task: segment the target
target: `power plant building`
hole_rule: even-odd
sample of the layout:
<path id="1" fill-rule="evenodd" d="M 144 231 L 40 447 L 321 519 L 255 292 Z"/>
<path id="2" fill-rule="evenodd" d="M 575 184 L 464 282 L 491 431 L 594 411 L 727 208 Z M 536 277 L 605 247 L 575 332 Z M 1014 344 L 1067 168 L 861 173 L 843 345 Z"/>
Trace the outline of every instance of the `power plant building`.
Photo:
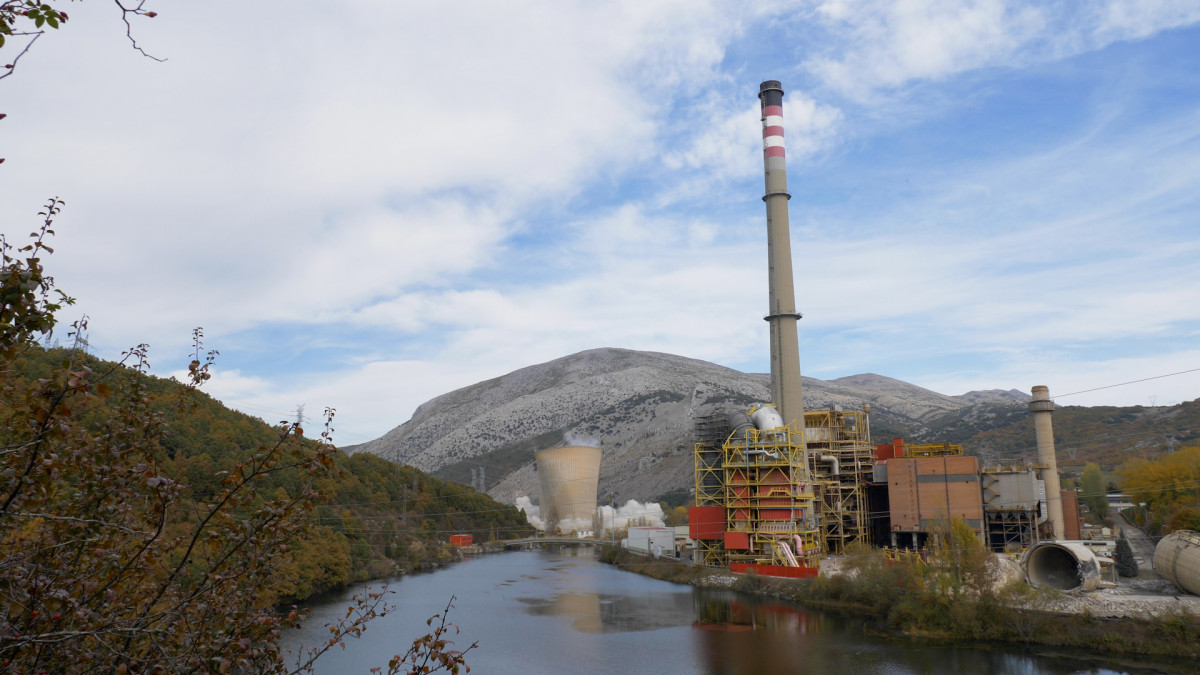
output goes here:
<path id="1" fill-rule="evenodd" d="M 956 519 L 961 519 L 982 538 L 984 523 L 978 459 L 971 456 L 942 456 L 938 457 L 909 457 L 893 458 L 887 462 L 887 474 L 892 546 L 906 548 L 923 548 L 930 533 Z"/>
<path id="2" fill-rule="evenodd" d="M 900 438 L 889 445 L 871 446 L 868 411 L 803 410 L 795 296 L 792 268 L 783 121 L 783 88 L 777 80 L 760 84 L 768 259 L 771 381 L 771 402 L 748 409 L 698 416 L 694 434 L 695 505 L 689 513 L 689 535 L 695 542 L 698 564 L 786 576 L 815 576 L 820 557 L 843 552 L 856 542 L 922 549 L 929 537 L 953 520 L 961 519 L 994 551 L 1028 545 L 1048 536 L 1064 537 L 1064 500 L 1059 489 L 1050 417 L 1054 407 L 1044 386 L 1034 387 L 1030 410 L 1034 415 L 1039 451 L 1038 466 L 1024 469 L 981 471 L 978 458 L 965 455 L 958 444 L 905 445 Z"/>

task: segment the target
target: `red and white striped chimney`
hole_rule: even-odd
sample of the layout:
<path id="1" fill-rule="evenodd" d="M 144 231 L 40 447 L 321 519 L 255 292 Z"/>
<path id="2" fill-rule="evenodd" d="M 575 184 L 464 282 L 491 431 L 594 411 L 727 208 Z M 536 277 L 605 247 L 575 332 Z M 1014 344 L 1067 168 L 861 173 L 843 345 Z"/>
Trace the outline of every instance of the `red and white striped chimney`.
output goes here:
<path id="1" fill-rule="evenodd" d="M 790 243 L 790 229 L 788 211 L 789 194 L 787 190 L 782 103 L 784 92 L 779 81 L 766 81 L 761 84 L 759 96 L 762 115 L 765 179 L 765 192 L 763 199 L 766 205 L 768 232 L 769 290 L 769 313 L 764 317 L 770 324 L 771 358 L 771 391 L 774 404 L 787 424 L 803 430 L 803 400 L 798 349 L 797 321 L 802 317 L 796 310 Z"/>

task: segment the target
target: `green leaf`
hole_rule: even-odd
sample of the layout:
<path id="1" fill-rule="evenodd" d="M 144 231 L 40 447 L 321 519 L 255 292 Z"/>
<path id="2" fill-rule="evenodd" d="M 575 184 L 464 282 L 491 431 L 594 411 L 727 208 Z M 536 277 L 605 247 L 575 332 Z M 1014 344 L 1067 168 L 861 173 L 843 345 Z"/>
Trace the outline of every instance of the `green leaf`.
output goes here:
<path id="1" fill-rule="evenodd" d="M 46 21 L 51 27 L 56 29 L 59 27 L 59 23 L 57 19 L 53 16 L 48 16 Z"/>

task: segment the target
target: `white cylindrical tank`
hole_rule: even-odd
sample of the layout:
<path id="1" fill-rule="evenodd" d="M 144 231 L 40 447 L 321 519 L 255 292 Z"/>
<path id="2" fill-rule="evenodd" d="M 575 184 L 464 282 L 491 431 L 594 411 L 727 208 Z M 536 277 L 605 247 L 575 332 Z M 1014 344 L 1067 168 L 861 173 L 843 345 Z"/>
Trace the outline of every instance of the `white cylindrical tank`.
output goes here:
<path id="1" fill-rule="evenodd" d="M 564 531 L 590 529 L 597 503 L 598 482 L 601 453 L 599 448 L 583 446 L 566 446 L 539 451 L 536 456 L 540 490 L 540 513 L 548 531 L 560 530 Z"/>
<path id="2" fill-rule="evenodd" d="M 1200 533 L 1184 530 L 1178 530 L 1161 539 L 1154 552 L 1153 566 L 1156 573 L 1175 584 L 1180 589 L 1194 595 L 1200 595 Z"/>

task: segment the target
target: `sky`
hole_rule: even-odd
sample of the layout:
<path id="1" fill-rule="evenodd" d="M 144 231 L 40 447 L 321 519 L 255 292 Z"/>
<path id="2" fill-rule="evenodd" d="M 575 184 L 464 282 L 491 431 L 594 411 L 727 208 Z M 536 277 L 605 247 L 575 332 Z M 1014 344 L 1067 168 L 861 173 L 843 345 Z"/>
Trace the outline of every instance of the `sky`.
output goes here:
<path id="1" fill-rule="evenodd" d="M 1061 405 L 1164 405 L 1200 398 L 1200 371 L 1084 393 L 1079 391 L 1200 368 L 1200 2 L 1023 2 L 936 0 L 409 2 L 350 0 L 336 4 L 257 2 L 151 3 L 158 16 L 133 21 L 133 35 L 156 62 L 134 51 L 110 2 L 71 3 L 65 27 L 40 38 L 0 87 L 0 230 L 15 242 L 38 225 L 37 212 L 51 195 L 65 200 L 47 268 L 77 303 L 59 316 L 68 323 L 86 314 L 91 352 L 112 359 L 139 342 L 149 344 L 156 375 L 185 373 L 195 326 L 219 354 L 207 391 L 226 404 L 272 422 L 336 408 L 335 441 L 348 445 L 379 437 L 436 395 L 583 350 L 606 346 L 673 353 L 755 373 L 769 370 L 765 220 L 758 86 L 768 78 L 782 81 L 802 372 L 822 380 L 873 372 L 948 394 L 1046 385 Z"/>

